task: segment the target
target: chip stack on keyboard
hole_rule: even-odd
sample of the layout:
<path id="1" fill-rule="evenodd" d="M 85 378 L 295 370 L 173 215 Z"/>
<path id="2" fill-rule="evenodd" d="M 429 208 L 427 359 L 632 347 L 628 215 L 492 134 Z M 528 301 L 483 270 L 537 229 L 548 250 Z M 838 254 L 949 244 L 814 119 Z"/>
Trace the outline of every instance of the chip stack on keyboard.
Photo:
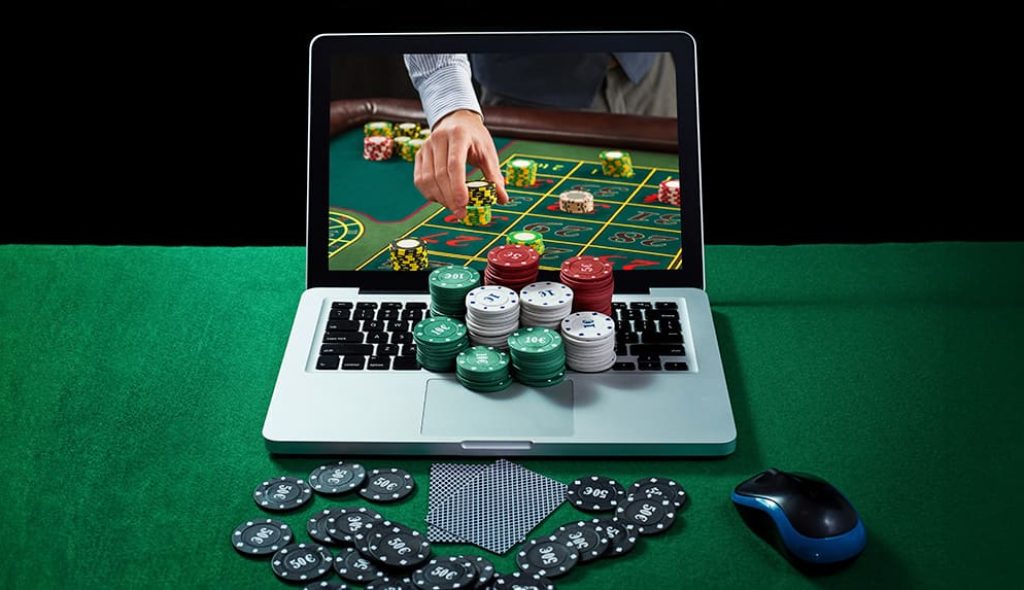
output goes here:
<path id="1" fill-rule="evenodd" d="M 491 249 L 487 254 L 487 266 L 484 273 L 484 285 L 501 285 L 509 288 L 517 292 L 530 283 L 536 282 L 539 271 L 540 255 L 531 247 L 520 245 L 504 245 Z"/>
<path id="2" fill-rule="evenodd" d="M 598 372 L 607 370 L 613 366 L 617 360 L 616 349 L 615 323 L 611 317 L 595 312 L 578 312 L 570 315 L 562 321 L 561 328 L 565 346 L 566 362 L 571 369 L 581 372 Z"/>
<path id="3" fill-rule="evenodd" d="M 560 283 L 549 281 L 530 283 L 520 291 L 520 324 L 525 327 L 545 327 L 553 329 L 559 329 L 563 319 L 571 313 L 574 295 L 572 289 Z"/>
<path id="4" fill-rule="evenodd" d="M 566 354 L 562 338 L 557 331 L 546 328 L 530 328 L 517 329 L 508 339 L 513 375 L 516 381 L 528 386 L 537 387 L 549 387 L 562 382 L 565 376 Z"/>
<path id="5" fill-rule="evenodd" d="M 428 280 L 429 291 L 431 299 L 430 308 L 432 316 L 446 316 L 460 319 L 464 318 L 466 312 L 465 301 L 466 295 L 473 289 L 480 286 L 480 275 L 474 268 L 462 266 L 447 266 L 433 270 L 430 274 Z"/>
<path id="6" fill-rule="evenodd" d="M 614 293 L 614 279 L 612 265 L 596 257 L 590 256 L 577 256 L 565 260 L 560 266 L 560 281 L 571 288 L 574 292 L 573 311 L 593 311 L 610 316 L 612 312 L 612 297 Z"/>
<path id="7" fill-rule="evenodd" d="M 416 359 L 424 369 L 437 372 L 449 372 L 453 370 L 456 356 L 469 345 L 466 326 L 454 319 L 442 316 L 428 318 L 418 323 L 414 329 L 413 334 L 416 345 Z"/>
<path id="8" fill-rule="evenodd" d="M 466 323 L 471 341 L 475 345 L 491 346 L 503 349 L 508 348 L 507 337 L 519 327 L 519 298 L 517 293 L 509 288 L 498 285 L 488 285 L 471 290 L 466 296 Z"/>

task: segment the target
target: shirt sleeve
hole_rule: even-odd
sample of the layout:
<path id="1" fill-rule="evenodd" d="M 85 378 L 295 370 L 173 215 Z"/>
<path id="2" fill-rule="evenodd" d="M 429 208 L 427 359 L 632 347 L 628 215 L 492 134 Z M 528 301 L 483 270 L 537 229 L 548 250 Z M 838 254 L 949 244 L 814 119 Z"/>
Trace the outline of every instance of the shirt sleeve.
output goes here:
<path id="1" fill-rule="evenodd" d="M 412 82 L 419 94 L 428 123 L 431 127 L 444 116 L 456 110 L 465 109 L 481 113 L 481 109 L 472 85 L 470 65 L 467 54 L 405 54 L 404 61 Z"/>

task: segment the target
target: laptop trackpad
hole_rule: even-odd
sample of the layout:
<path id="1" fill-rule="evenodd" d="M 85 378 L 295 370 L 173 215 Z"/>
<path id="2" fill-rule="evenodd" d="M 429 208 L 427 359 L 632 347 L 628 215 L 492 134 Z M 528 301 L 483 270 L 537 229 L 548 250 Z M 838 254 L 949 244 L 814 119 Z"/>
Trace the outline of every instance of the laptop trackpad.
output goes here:
<path id="1" fill-rule="evenodd" d="M 574 399 L 572 382 L 568 380 L 555 386 L 541 389 L 530 388 L 515 383 L 505 390 L 495 393 L 477 393 L 463 387 L 458 383 L 441 379 L 431 379 L 427 381 L 422 427 L 422 435 L 459 437 L 464 440 L 506 438 L 524 439 L 530 437 L 571 436 L 574 431 Z"/>

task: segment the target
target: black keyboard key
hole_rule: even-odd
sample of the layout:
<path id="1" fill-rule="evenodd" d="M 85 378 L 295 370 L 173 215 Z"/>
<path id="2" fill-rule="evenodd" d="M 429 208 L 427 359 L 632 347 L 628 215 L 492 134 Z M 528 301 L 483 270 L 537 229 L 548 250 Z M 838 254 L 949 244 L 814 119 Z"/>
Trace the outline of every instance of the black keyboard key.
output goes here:
<path id="1" fill-rule="evenodd" d="M 336 356 L 344 354 L 342 351 L 342 347 L 346 345 L 338 344 L 322 344 L 320 350 L 320 355 L 334 355 Z"/>
<path id="2" fill-rule="evenodd" d="M 354 332 L 359 331 L 360 325 L 358 321 L 352 320 L 336 320 L 334 321 L 329 321 L 326 328 L 328 332 Z"/>
<path id="3" fill-rule="evenodd" d="M 378 331 L 367 333 L 366 339 L 366 343 L 373 344 L 385 344 L 389 342 L 389 337 L 388 332 Z"/>
<path id="4" fill-rule="evenodd" d="M 634 328 L 636 332 L 657 332 L 657 325 L 655 321 L 648 320 L 644 321 L 639 320 L 634 322 Z"/>
<path id="5" fill-rule="evenodd" d="M 373 353 L 373 345 L 367 344 L 332 344 L 331 354 L 340 355 L 369 355 Z"/>
<path id="6" fill-rule="evenodd" d="M 373 302 L 360 302 L 356 305 L 356 309 L 377 309 L 379 303 Z"/>
<path id="7" fill-rule="evenodd" d="M 384 302 L 380 305 L 382 309 L 393 309 L 397 310 L 402 308 L 402 302 Z"/>
<path id="8" fill-rule="evenodd" d="M 396 344 L 378 344 L 376 352 L 377 356 L 396 356 L 399 354 L 400 346 Z"/>
<path id="9" fill-rule="evenodd" d="M 416 360 L 415 356 L 398 356 L 400 357 L 395 357 L 392 368 L 395 370 L 416 370 L 420 368 Z"/>
<path id="10" fill-rule="evenodd" d="M 386 328 L 388 332 L 404 332 L 409 331 L 410 327 L 410 322 L 405 320 L 390 320 L 387 324 L 387 328 Z"/>
<path id="11" fill-rule="evenodd" d="M 688 366 L 686 362 L 666 362 L 664 365 L 664 369 L 668 371 L 688 371 Z"/>
<path id="12" fill-rule="evenodd" d="M 352 315 L 352 319 L 357 320 L 373 320 L 375 317 L 375 311 L 371 309 L 357 309 Z"/>
<path id="13" fill-rule="evenodd" d="M 428 307 L 427 303 L 423 302 L 409 302 L 405 304 L 405 309 L 414 310 L 424 310 Z"/>
<path id="14" fill-rule="evenodd" d="M 351 310 L 354 306 L 353 302 L 347 301 L 343 301 L 339 302 L 332 302 L 332 310 Z"/>
<path id="15" fill-rule="evenodd" d="M 386 325 L 384 321 L 372 320 L 365 320 L 362 325 L 362 331 L 366 332 L 379 331 L 384 331 Z"/>
<path id="16" fill-rule="evenodd" d="M 615 309 L 626 309 L 628 305 L 624 302 L 613 302 L 612 304 L 612 308 Z"/>
<path id="17" fill-rule="evenodd" d="M 640 371 L 660 371 L 662 367 L 660 362 L 654 361 L 656 362 L 638 362 L 638 366 Z"/>
<path id="18" fill-rule="evenodd" d="M 619 310 L 619 320 L 635 320 L 642 319 L 642 312 L 639 310 L 626 309 L 628 310 Z"/>
<path id="19" fill-rule="evenodd" d="M 360 355 L 348 355 L 343 357 L 342 366 L 341 364 L 342 370 L 363 370 L 365 362 L 365 357 Z"/>
<path id="20" fill-rule="evenodd" d="M 685 356 L 685 348 L 680 344 L 633 344 L 630 348 L 631 355 L 636 356 L 648 355 L 667 356 Z"/>
<path id="21" fill-rule="evenodd" d="M 683 340 L 682 334 L 679 332 L 659 332 L 650 331 L 642 333 L 641 340 L 644 344 L 682 344 Z"/>
<path id="22" fill-rule="evenodd" d="M 419 321 L 423 319 L 423 311 L 419 309 L 415 309 L 406 307 L 408 308 L 401 312 L 401 319 L 406 320 Z"/>
<path id="23" fill-rule="evenodd" d="M 382 309 L 377 313 L 376 320 L 391 320 L 400 318 L 401 311 L 396 309 Z"/>
<path id="24" fill-rule="evenodd" d="M 349 320 L 351 314 L 350 310 L 332 310 L 329 315 L 329 320 Z"/>
<path id="25" fill-rule="evenodd" d="M 646 354 L 637 355 L 637 359 L 639 363 L 650 362 L 660 362 L 660 358 L 657 354 L 645 353 Z"/>
<path id="26" fill-rule="evenodd" d="M 678 311 L 670 310 L 659 310 L 649 310 L 645 312 L 646 319 L 659 320 L 663 320 L 672 319 L 677 320 L 680 318 Z"/>
<path id="27" fill-rule="evenodd" d="M 622 335 L 619 341 L 626 344 L 637 344 L 639 341 L 639 335 L 634 332 L 621 332 Z M 617 336 L 618 339 L 618 333 Z"/>
<path id="28" fill-rule="evenodd" d="M 626 356 L 628 353 L 626 344 L 621 342 L 616 344 L 615 351 L 617 356 Z"/>
<path id="29" fill-rule="evenodd" d="M 654 306 L 658 309 L 663 309 L 674 310 L 678 309 L 678 304 L 675 302 L 656 302 Z"/>
<path id="30" fill-rule="evenodd" d="M 416 352 L 416 343 L 409 343 L 402 345 L 401 356 L 415 356 Z"/>
<path id="31" fill-rule="evenodd" d="M 368 358 L 367 369 L 370 370 L 389 370 L 391 361 L 389 356 L 372 356 Z"/>
<path id="32" fill-rule="evenodd" d="M 652 303 L 645 301 L 640 301 L 638 302 L 632 302 L 628 305 L 632 309 L 652 309 Z"/>
<path id="33" fill-rule="evenodd" d="M 637 368 L 633 362 L 617 362 L 613 365 L 612 369 L 616 371 L 633 371 Z"/>
<path id="34" fill-rule="evenodd" d="M 337 370 L 340 362 L 340 357 L 333 355 L 322 355 L 318 358 L 317 365 L 317 370 Z"/>
<path id="35" fill-rule="evenodd" d="M 413 342 L 413 334 L 410 332 L 392 332 L 391 335 L 391 344 L 408 344 Z"/>
<path id="36" fill-rule="evenodd" d="M 364 335 L 359 332 L 338 332 L 336 333 L 326 333 L 323 339 L 323 343 L 328 344 L 358 344 L 363 342 Z"/>
<path id="37" fill-rule="evenodd" d="M 669 333 L 674 332 L 681 333 L 681 324 L 679 320 L 671 319 L 664 319 L 658 321 L 659 332 L 664 332 Z"/>

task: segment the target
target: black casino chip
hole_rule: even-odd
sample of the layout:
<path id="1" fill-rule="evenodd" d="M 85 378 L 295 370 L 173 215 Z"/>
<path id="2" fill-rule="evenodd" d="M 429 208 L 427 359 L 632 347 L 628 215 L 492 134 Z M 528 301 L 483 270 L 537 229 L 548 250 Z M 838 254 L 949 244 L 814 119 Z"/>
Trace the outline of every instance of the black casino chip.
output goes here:
<path id="1" fill-rule="evenodd" d="M 603 528 L 605 534 L 609 540 L 609 547 L 602 557 L 606 558 L 623 556 L 633 550 L 637 541 L 637 537 L 638 533 L 635 525 L 623 522 L 615 518 L 610 519 L 595 519 L 591 522 Z"/>
<path id="2" fill-rule="evenodd" d="M 342 549 L 334 561 L 334 569 L 341 578 L 349 582 L 364 584 L 372 582 L 384 577 L 384 573 L 376 565 L 352 547 Z"/>
<path id="3" fill-rule="evenodd" d="M 641 535 L 651 535 L 660 533 L 669 529 L 676 520 L 675 507 L 670 500 L 640 497 L 619 507 L 616 512 L 616 518 L 623 522 L 635 525 L 637 532 Z"/>
<path id="4" fill-rule="evenodd" d="M 365 590 L 418 590 L 410 578 L 384 577 L 367 585 Z"/>
<path id="5" fill-rule="evenodd" d="M 273 572 L 281 579 L 290 582 L 302 582 L 315 580 L 325 575 L 332 567 L 333 557 L 327 549 L 320 545 L 300 543 L 289 545 L 279 550 L 274 556 L 271 562 Z"/>
<path id="6" fill-rule="evenodd" d="M 346 493 L 362 485 L 366 477 L 366 471 L 364 467 L 357 463 L 340 462 L 333 464 L 321 465 L 312 471 L 308 478 L 309 485 L 317 492 L 324 495 L 336 495 Z"/>
<path id="7" fill-rule="evenodd" d="M 575 480 L 567 489 L 565 494 L 566 500 L 578 509 L 589 512 L 602 512 L 615 510 L 625 499 L 626 493 L 622 485 L 616 481 L 600 475 L 593 475 L 588 477 Z"/>
<path id="8" fill-rule="evenodd" d="M 533 539 L 527 542 L 523 549 L 516 556 L 516 563 L 521 571 L 530 575 L 538 575 L 544 577 L 557 577 L 567 573 L 579 562 L 579 553 L 571 542 L 563 541 L 553 535 L 543 539 Z"/>
<path id="9" fill-rule="evenodd" d="M 276 479 L 265 481 L 255 488 L 253 495 L 255 502 L 262 508 L 269 511 L 286 511 L 295 509 L 302 506 L 312 498 L 312 489 L 305 481 L 291 477 L 281 477 Z"/>
<path id="10" fill-rule="evenodd" d="M 281 521 L 269 519 L 244 522 L 234 529 L 231 540 L 234 547 L 237 551 L 245 555 L 256 556 L 265 556 L 273 554 L 283 547 L 291 543 L 293 537 L 290 527 Z"/>
<path id="11" fill-rule="evenodd" d="M 383 521 L 382 516 L 372 509 L 363 507 L 355 508 L 354 507 L 333 509 L 335 515 L 327 518 L 327 535 L 338 543 L 350 545 L 355 544 L 355 536 L 361 532 L 371 522 Z"/>
<path id="12" fill-rule="evenodd" d="M 433 559 L 420 569 L 416 570 L 411 577 L 414 584 L 421 590 L 452 590 L 476 587 L 477 570 L 473 562 L 464 558 L 453 556 Z"/>
<path id="13" fill-rule="evenodd" d="M 367 547 L 369 555 L 383 565 L 391 567 L 408 568 L 418 567 L 429 560 L 431 553 L 431 545 L 419 532 L 400 525 L 387 527 L 375 527 L 369 534 Z"/>
<path id="14" fill-rule="evenodd" d="M 330 519 L 337 518 L 342 509 L 335 508 L 333 509 L 326 509 L 316 514 L 308 520 L 306 528 L 307 532 L 312 539 L 317 542 L 328 545 L 335 545 L 339 542 L 329 535 L 328 531 L 331 526 Z"/>
<path id="15" fill-rule="evenodd" d="M 645 497 L 662 500 L 669 500 L 675 508 L 679 508 L 683 506 L 687 499 L 687 494 L 680 484 L 670 479 L 652 477 L 639 480 L 630 486 L 627 496 L 627 501 L 632 501 L 636 499 Z"/>
<path id="16" fill-rule="evenodd" d="M 305 590 L 349 590 L 349 586 L 343 582 L 335 580 L 323 580 L 308 584 L 302 588 Z"/>
<path id="17" fill-rule="evenodd" d="M 375 469 L 369 473 L 364 487 L 358 493 L 365 499 L 377 502 L 394 502 L 409 496 L 415 488 L 415 482 L 411 475 L 404 470 L 396 468 Z"/>
<path id="18" fill-rule="evenodd" d="M 495 571 L 493 563 L 489 560 L 481 556 L 469 556 L 461 555 L 457 557 L 470 561 L 474 566 L 476 570 L 476 579 L 475 588 L 480 589 L 488 587 L 495 576 Z"/>
<path id="19" fill-rule="evenodd" d="M 592 561 L 602 556 L 609 549 L 609 539 L 605 534 L 604 529 L 601 525 L 594 522 L 587 522 L 581 521 L 576 523 L 561 526 L 555 534 L 559 541 L 572 544 L 579 554 L 579 562 L 584 563 Z"/>
<path id="20" fill-rule="evenodd" d="M 555 590 L 555 586 L 550 580 L 543 576 L 526 574 L 522 572 L 518 571 L 511 574 L 497 574 L 491 587 L 494 590 Z"/>

